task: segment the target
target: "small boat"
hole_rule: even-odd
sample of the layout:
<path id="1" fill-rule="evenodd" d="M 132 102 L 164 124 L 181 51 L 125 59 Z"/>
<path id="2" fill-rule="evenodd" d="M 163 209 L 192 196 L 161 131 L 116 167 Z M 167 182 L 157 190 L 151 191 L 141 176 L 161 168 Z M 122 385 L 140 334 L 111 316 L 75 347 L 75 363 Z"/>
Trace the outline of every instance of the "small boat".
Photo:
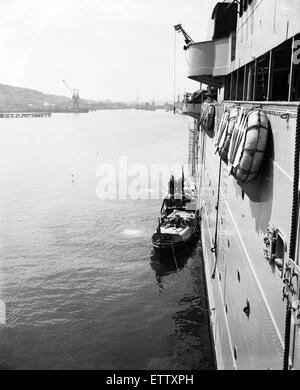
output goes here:
<path id="1" fill-rule="evenodd" d="M 158 221 L 158 226 L 152 237 L 152 244 L 155 250 L 162 252 L 170 252 L 186 247 L 192 243 L 198 235 L 199 231 L 199 213 L 197 210 L 197 206 L 196 189 L 192 179 L 185 180 L 183 172 L 181 181 L 176 183 L 173 174 L 171 177 L 169 184 L 169 191 L 164 198 L 161 209 L 161 216 Z"/>
<path id="2" fill-rule="evenodd" d="M 158 226 L 152 237 L 152 244 L 155 250 L 162 252 L 171 252 L 189 246 L 195 239 L 199 232 L 199 222 L 197 212 L 180 210 L 175 209 L 171 214 L 165 215 L 160 218 Z"/>

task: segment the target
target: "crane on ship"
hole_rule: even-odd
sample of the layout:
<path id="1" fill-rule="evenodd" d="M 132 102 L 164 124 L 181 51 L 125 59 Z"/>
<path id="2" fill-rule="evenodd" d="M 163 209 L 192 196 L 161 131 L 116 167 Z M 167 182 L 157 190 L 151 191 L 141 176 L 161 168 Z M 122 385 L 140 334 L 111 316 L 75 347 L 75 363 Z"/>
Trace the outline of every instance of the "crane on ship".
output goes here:
<path id="1" fill-rule="evenodd" d="M 78 110 L 79 108 L 79 99 L 80 101 L 79 93 L 79 89 L 72 89 L 65 80 L 62 80 L 69 92 L 71 93 L 72 97 L 73 105 L 73 109 Z"/>
<path id="2" fill-rule="evenodd" d="M 176 24 L 178 25 L 174 25 L 175 32 L 174 49 L 174 96 L 173 111 L 175 115 L 177 111 L 177 110 L 180 106 L 180 98 L 178 94 L 178 101 L 176 104 L 176 32 L 180 34 L 181 33 L 183 34 L 185 41 L 186 45 L 184 46 L 184 50 L 187 50 L 189 46 L 195 43 L 193 40 L 185 30 L 182 26 L 182 24 Z"/>
<path id="3" fill-rule="evenodd" d="M 193 44 L 195 43 L 191 37 L 188 34 L 182 26 L 182 24 L 179 24 L 174 26 L 175 31 L 179 33 L 182 33 L 185 39 L 186 46 L 183 48 L 186 50 L 188 45 Z"/>

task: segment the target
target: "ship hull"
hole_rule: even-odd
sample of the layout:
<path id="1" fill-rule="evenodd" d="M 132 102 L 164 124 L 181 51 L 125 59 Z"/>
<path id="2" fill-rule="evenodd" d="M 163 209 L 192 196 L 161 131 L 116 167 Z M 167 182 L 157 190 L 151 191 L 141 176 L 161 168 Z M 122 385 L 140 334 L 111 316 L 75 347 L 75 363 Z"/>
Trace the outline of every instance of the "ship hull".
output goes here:
<path id="1" fill-rule="evenodd" d="M 215 134 L 209 134 L 200 128 L 199 137 L 199 150 L 198 183 L 201 212 L 201 233 L 208 297 L 211 315 L 211 325 L 215 348 L 216 364 L 219 369 L 262 369 L 282 369 L 283 359 L 286 305 L 282 300 L 283 278 L 282 272 L 266 260 L 264 239 L 268 228 L 272 226 L 279 231 L 282 238 L 283 254 L 285 262 L 288 257 L 287 249 L 289 244 L 290 221 L 292 206 L 292 185 L 294 145 L 296 122 L 296 104 L 284 105 L 269 104 L 264 106 L 270 122 L 272 133 L 261 173 L 253 183 L 241 186 L 228 172 L 228 166 L 222 162 L 219 182 L 220 157 L 215 153 Z M 220 104 L 217 108 L 216 131 L 225 106 Z M 291 113 L 288 122 L 281 118 L 281 113 L 287 110 Z M 246 310 L 249 304 L 250 313 Z"/>
<path id="2" fill-rule="evenodd" d="M 190 38 L 186 42 L 187 74 L 188 78 L 207 86 L 201 99 L 198 92 L 185 94 L 185 113 L 194 119 L 194 128 L 190 129 L 189 150 L 190 171 L 197 178 L 198 198 L 201 210 L 201 232 L 211 324 L 217 367 L 221 369 L 266 370 L 271 369 L 281 370 L 300 369 L 300 292 L 299 217 L 300 95 L 299 22 L 300 8 L 297 0 L 283 0 L 279 2 L 266 0 L 259 2 L 245 1 L 231 2 L 230 6 L 223 2 L 216 2 L 212 15 L 214 30 L 212 39 L 194 43 Z M 189 37 L 181 24 L 176 27 L 185 37 Z"/>

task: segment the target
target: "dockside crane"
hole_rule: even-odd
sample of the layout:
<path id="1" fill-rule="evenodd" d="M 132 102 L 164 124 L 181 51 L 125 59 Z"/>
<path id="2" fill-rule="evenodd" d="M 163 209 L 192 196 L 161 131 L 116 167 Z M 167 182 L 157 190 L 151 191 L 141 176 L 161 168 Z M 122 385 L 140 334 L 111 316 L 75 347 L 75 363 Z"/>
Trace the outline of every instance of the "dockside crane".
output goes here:
<path id="1" fill-rule="evenodd" d="M 79 109 L 79 99 L 80 101 L 79 93 L 79 89 L 72 89 L 65 80 L 62 80 L 66 87 L 68 89 L 72 96 L 73 106 L 74 109 Z"/>

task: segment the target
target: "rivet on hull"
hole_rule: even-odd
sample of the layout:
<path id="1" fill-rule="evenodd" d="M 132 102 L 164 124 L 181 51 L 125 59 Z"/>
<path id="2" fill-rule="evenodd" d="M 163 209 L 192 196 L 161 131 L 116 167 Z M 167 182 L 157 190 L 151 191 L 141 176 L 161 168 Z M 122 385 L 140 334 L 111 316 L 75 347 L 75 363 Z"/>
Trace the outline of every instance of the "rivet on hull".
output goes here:
<path id="1" fill-rule="evenodd" d="M 244 309 L 243 310 L 245 314 L 247 317 L 248 319 L 250 316 L 250 303 L 248 299 L 246 301 L 246 305 Z"/>

